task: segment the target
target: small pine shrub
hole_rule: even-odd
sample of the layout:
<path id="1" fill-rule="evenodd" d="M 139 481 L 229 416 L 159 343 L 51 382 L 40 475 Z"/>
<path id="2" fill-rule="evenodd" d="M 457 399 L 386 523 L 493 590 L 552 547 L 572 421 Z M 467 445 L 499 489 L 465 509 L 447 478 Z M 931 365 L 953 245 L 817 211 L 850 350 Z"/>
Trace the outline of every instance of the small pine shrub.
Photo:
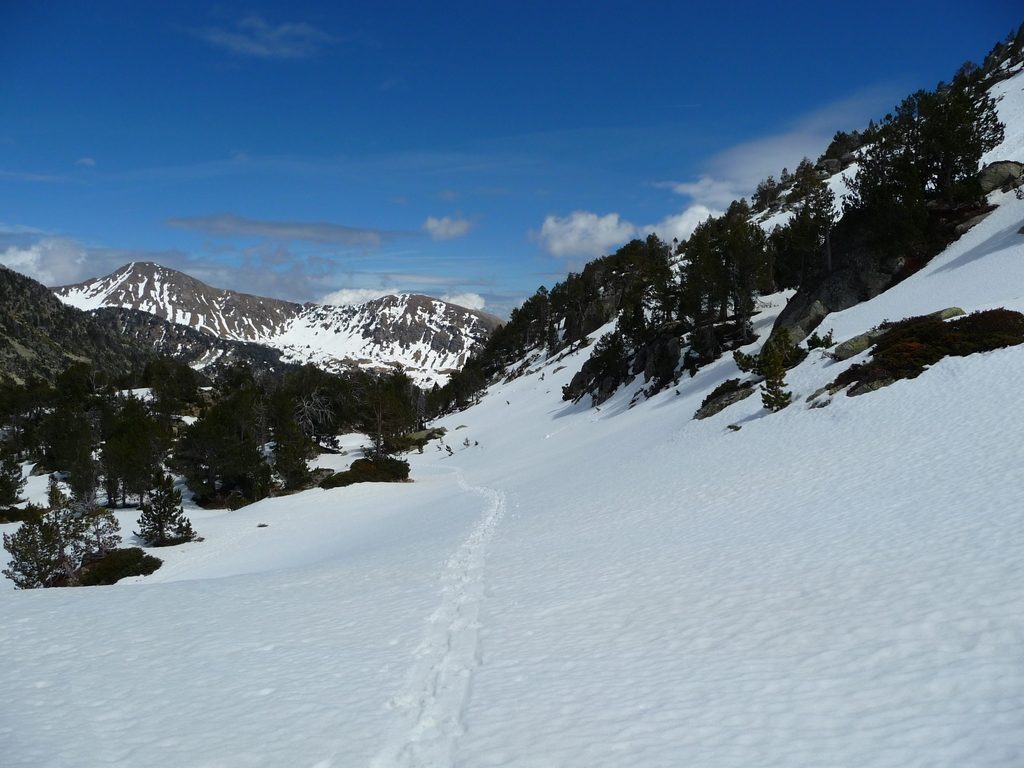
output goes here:
<path id="1" fill-rule="evenodd" d="M 83 586 L 111 585 L 123 578 L 148 575 L 156 571 L 162 564 L 162 560 L 144 552 L 140 547 L 111 550 L 101 559 L 83 569 L 78 583 Z"/>
<path id="2" fill-rule="evenodd" d="M 807 349 L 811 350 L 819 348 L 824 348 L 826 349 L 834 345 L 833 331 L 830 329 L 828 333 L 824 336 L 820 336 L 817 332 L 812 333 L 807 340 Z"/>
<path id="3" fill-rule="evenodd" d="M 322 482 L 319 487 L 326 489 L 342 487 L 363 482 L 400 482 L 408 479 L 410 470 L 408 462 L 388 457 L 381 457 L 357 459 L 352 464 L 349 470 L 336 473 Z"/>
<path id="4" fill-rule="evenodd" d="M 753 355 L 737 351 L 733 353 L 734 361 L 741 371 L 765 377 L 764 369 L 766 356 L 773 353 L 768 350 L 776 350 L 779 354 L 784 371 L 794 367 L 804 360 L 808 354 L 807 350 L 790 341 L 789 331 L 781 329 L 767 340 L 758 354 Z"/>

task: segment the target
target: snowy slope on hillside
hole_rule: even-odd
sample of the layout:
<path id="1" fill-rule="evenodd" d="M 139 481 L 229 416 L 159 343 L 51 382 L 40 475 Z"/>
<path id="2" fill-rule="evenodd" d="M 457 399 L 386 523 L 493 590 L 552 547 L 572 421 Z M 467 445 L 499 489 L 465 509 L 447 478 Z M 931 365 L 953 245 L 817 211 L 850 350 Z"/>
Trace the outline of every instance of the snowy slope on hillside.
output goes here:
<path id="1" fill-rule="evenodd" d="M 435 383 L 444 384 L 450 374 L 464 365 L 471 351 L 488 337 L 495 324 L 481 315 L 430 297 L 406 294 L 384 297 L 355 306 L 308 305 L 264 342 L 280 350 L 288 362 L 311 363 L 327 370 L 341 370 L 352 365 L 368 369 L 402 367 L 417 384 L 428 387 Z"/>
<path id="2" fill-rule="evenodd" d="M 0 740 L 3 766 L 401 766 L 888 767 L 1004 768 L 1024 764 L 1024 427 L 1019 406 L 1024 347 L 941 361 L 916 379 L 812 409 L 803 399 L 859 359 L 838 363 L 815 351 L 786 377 L 795 404 L 772 415 L 753 396 L 702 422 L 691 419 L 704 395 L 738 370 L 727 357 L 631 409 L 633 384 L 597 409 L 561 401 L 561 391 L 590 351 L 535 362 L 527 375 L 494 386 L 478 406 L 443 420 L 452 457 L 437 444 L 411 456 L 413 483 L 320 490 L 265 501 L 235 512 L 192 512 L 205 541 L 158 552 L 168 562 L 153 576 L 108 588 L 1 593 Z M 874 300 L 825 320 L 843 336 L 898 317 L 955 304 L 966 310 L 1021 303 L 1024 203 L 1011 194 L 992 197 L 1001 207 L 923 270 Z M 756 320 L 763 332 L 781 307 L 776 304 Z"/>

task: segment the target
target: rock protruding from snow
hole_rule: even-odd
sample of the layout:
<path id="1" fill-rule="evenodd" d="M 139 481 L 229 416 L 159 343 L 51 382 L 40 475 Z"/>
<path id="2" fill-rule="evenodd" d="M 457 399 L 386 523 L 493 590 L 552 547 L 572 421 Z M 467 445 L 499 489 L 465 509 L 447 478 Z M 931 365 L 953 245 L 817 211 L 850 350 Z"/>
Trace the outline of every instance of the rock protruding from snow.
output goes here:
<path id="1" fill-rule="evenodd" d="M 1024 163 L 1004 160 L 990 163 L 980 171 L 978 177 L 982 193 L 987 194 L 1001 188 L 1008 188 L 1017 186 L 1024 174 Z"/>

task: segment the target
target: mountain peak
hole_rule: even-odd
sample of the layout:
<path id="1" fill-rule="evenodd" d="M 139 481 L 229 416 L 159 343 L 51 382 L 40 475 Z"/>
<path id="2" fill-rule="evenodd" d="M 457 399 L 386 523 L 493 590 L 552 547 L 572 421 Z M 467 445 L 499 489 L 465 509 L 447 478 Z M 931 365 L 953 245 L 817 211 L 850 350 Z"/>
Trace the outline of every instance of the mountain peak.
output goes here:
<path id="1" fill-rule="evenodd" d="M 283 351 L 286 362 L 312 363 L 328 370 L 352 369 L 391 369 L 401 364 L 419 384 L 442 383 L 467 360 L 471 351 L 501 323 L 496 317 L 420 294 L 387 295 L 355 306 L 306 305 L 211 287 L 192 276 L 152 261 L 129 262 L 106 276 L 52 289 L 63 302 L 85 311 L 113 307 L 142 310 L 173 323 L 183 325 L 226 340 L 258 343 Z"/>

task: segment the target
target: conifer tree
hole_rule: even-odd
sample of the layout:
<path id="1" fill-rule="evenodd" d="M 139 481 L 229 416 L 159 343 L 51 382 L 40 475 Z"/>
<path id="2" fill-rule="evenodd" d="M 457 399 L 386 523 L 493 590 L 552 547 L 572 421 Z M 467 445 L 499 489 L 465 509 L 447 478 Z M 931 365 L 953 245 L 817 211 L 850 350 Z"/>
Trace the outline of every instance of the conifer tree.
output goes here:
<path id="1" fill-rule="evenodd" d="M 0 460 L 0 505 L 10 505 L 16 503 L 25 485 L 25 480 L 22 476 L 21 466 L 12 452 L 4 450 Z"/>
<path id="2" fill-rule="evenodd" d="M 154 489 L 148 502 L 143 505 L 139 521 L 140 530 L 137 534 L 151 546 L 169 546 L 195 540 L 196 534 L 181 505 L 181 493 L 174 488 L 172 476 L 163 474 L 153 479 Z"/>
<path id="3" fill-rule="evenodd" d="M 71 506 L 67 497 L 60 490 L 55 477 L 51 475 L 49 493 L 50 508 L 37 517 L 25 520 L 14 534 L 3 534 L 3 545 L 12 558 L 2 573 L 13 581 L 18 589 L 28 589 L 74 583 L 84 555 L 88 550 L 86 535 L 87 524 L 81 512 Z"/>
<path id="4" fill-rule="evenodd" d="M 790 404 L 792 397 L 791 392 L 785 390 L 785 366 L 783 352 L 776 343 L 770 340 L 765 345 L 760 356 L 760 366 L 765 379 L 761 386 L 762 400 L 764 407 L 773 412 L 781 410 Z"/>
<path id="5" fill-rule="evenodd" d="M 84 517 L 86 527 L 87 545 L 89 549 L 89 554 L 102 558 L 121 543 L 120 525 L 115 515 L 104 508 L 95 505 L 85 510 Z"/>

